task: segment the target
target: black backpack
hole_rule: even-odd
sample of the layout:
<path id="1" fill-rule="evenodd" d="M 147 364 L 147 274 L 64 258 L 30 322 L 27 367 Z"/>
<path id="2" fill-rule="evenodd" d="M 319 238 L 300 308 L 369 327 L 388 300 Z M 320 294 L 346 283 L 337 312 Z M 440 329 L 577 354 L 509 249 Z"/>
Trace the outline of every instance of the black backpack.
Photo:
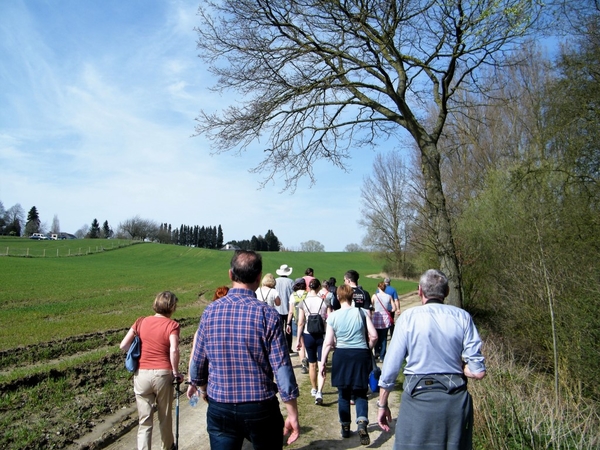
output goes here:
<path id="1" fill-rule="evenodd" d="M 323 299 L 316 314 L 309 311 L 308 307 L 307 305 L 307 309 L 309 313 L 307 321 L 306 329 L 308 333 L 313 334 L 318 334 L 323 335 L 325 332 L 325 324 L 322 317 L 320 313 L 321 308 L 323 304 Z"/>
<path id="2" fill-rule="evenodd" d="M 332 295 L 331 305 L 333 310 L 337 310 L 341 308 L 341 306 L 338 300 L 336 290 L 338 289 L 334 286 L 329 286 L 328 290 L 333 296 Z"/>

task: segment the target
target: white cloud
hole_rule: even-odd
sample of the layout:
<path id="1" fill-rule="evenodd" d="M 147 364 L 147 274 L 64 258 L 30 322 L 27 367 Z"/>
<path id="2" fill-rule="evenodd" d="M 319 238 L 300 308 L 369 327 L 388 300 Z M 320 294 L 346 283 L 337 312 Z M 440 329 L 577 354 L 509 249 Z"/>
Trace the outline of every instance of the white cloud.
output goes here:
<path id="1" fill-rule="evenodd" d="M 135 215 L 173 225 L 222 225 L 226 240 L 251 238 L 272 229 L 286 247 L 298 248 L 301 242 L 313 239 L 320 241 L 328 251 L 340 251 L 349 243 L 359 243 L 363 234 L 357 225 L 362 171 L 370 169 L 370 154 L 357 155 L 358 172 L 346 174 L 334 168 L 317 167 L 318 184 L 311 190 L 304 181 L 294 194 L 280 193 L 281 183 L 258 190 L 263 175 L 249 173 L 263 153 L 252 149 L 238 157 L 230 153 L 211 157 L 211 144 L 203 137 L 193 137 L 195 118 L 201 109 L 220 108 L 229 101 L 207 90 L 214 82 L 197 56 L 195 27 L 197 1 L 150 2 L 141 18 L 132 5 L 115 0 L 93 6 L 70 2 L 40 6 L 25 2 L 2 3 L 0 18 L 0 82 L 7 88 L 0 92 L 0 165 L 4 168 L 0 183 L 0 199 L 6 208 L 20 202 L 26 211 L 35 204 L 44 222 L 50 223 L 56 213 L 64 231 L 75 232 L 83 223 L 108 220 L 111 227 Z"/>

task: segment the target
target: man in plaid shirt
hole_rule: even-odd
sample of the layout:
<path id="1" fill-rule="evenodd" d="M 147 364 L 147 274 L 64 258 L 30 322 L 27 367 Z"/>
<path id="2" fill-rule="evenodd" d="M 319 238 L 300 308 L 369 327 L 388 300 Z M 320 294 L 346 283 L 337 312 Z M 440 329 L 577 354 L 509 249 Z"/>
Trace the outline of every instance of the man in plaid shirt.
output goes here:
<path id="1" fill-rule="evenodd" d="M 259 285 L 262 275 L 262 260 L 261 255 L 251 251 L 236 251 L 231 261 L 229 276 L 232 282 L 232 287 L 226 296 L 211 303 L 202 314 L 190 363 L 188 399 L 196 392 L 208 403 L 207 418 L 207 428 L 212 449 L 241 449 L 244 437 L 254 444 L 254 448 L 279 449 L 283 448 L 283 436 L 289 433 L 288 445 L 298 439 L 299 433 L 297 402 L 299 391 L 279 316 L 276 310 L 256 298 L 255 292 Z M 285 422 L 279 408 L 277 391 L 286 405 L 287 415 Z"/>

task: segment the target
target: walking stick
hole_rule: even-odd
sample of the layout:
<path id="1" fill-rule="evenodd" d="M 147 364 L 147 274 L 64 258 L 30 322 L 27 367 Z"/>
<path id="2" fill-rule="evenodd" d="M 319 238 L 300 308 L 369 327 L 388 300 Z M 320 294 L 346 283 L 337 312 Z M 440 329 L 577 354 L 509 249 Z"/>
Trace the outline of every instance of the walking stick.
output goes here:
<path id="1" fill-rule="evenodd" d="M 178 450 L 179 430 L 179 398 L 181 394 L 180 386 L 182 381 L 178 376 L 174 381 L 175 387 L 175 394 L 176 398 L 175 411 L 175 442 L 173 450 Z"/>

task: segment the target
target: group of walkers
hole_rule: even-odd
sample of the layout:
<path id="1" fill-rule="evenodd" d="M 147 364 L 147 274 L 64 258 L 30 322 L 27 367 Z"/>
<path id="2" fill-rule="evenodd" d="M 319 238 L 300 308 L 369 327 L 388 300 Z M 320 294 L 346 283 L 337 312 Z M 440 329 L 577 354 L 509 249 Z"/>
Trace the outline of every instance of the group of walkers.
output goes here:
<path id="1" fill-rule="evenodd" d="M 430 270 L 421 277 L 419 291 L 423 306 L 400 313 L 399 296 L 386 277 L 372 297 L 358 284 L 359 274 L 351 269 L 344 274 L 344 283 L 337 288 L 335 278 L 318 281 L 312 268 L 306 269 L 303 277 L 291 279 L 293 268 L 284 264 L 275 271 L 277 278 L 269 273 L 262 276 L 262 259 L 259 253 L 239 250 L 234 253 L 229 270 L 231 286 L 218 288 L 215 297 L 202 314 L 194 340 L 188 368 L 188 399 L 197 394 L 208 403 L 206 423 L 212 449 L 241 449 L 245 438 L 257 449 L 281 449 L 284 441 L 290 444 L 299 439 L 300 429 L 297 400 L 300 394 L 291 358 L 297 353 L 302 373 L 308 373 L 315 404 L 322 406 L 329 354 L 333 352 L 330 381 L 338 391 L 337 402 L 342 439 L 351 437 L 352 404 L 355 408 L 356 433 L 362 445 L 370 445 L 368 410 L 369 377 L 375 358 L 384 363 L 379 383 L 378 424 L 387 432 L 392 418 L 386 402 L 405 359 L 405 382 L 400 413 L 396 426 L 395 449 L 471 449 L 472 409 L 465 378 L 483 378 L 485 371 L 479 336 L 468 314 L 461 309 L 442 304 L 448 293 L 448 281 L 440 271 Z M 134 375 L 134 390 L 139 414 L 138 449 L 150 449 L 153 407 L 157 412 L 161 429 L 162 450 L 175 448 L 171 427 L 172 384 L 174 379 L 182 380 L 179 370 L 179 325 L 170 318 L 178 300 L 171 292 L 162 292 L 154 302 L 155 315 L 137 320 L 122 341 L 121 348 L 126 351 L 137 333 L 143 342 L 138 371 Z M 285 420 L 279 408 L 278 392 L 288 414 Z M 388 332 L 393 335 L 387 349 Z"/>

